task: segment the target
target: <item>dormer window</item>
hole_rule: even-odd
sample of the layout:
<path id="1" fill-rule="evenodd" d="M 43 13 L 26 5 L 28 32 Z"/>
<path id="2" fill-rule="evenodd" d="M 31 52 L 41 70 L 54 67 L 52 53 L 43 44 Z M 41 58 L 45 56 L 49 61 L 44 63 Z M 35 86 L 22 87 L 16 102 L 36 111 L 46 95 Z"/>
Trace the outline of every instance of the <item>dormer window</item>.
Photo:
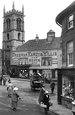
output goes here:
<path id="1" fill-rule="evenodd" d="M 47 42 L 50 43 L 52 42 L 53 38 L 55 38 L 55 32 L 52 30 L 50 30 L 47 34 Z"/>
<path id="2" fill-rule="evenodd" d="M 73 15 L 70 15 L 68 19 L 68 29 L 74 28 L 73 27 L 73 19 L 74 19 Z"/>

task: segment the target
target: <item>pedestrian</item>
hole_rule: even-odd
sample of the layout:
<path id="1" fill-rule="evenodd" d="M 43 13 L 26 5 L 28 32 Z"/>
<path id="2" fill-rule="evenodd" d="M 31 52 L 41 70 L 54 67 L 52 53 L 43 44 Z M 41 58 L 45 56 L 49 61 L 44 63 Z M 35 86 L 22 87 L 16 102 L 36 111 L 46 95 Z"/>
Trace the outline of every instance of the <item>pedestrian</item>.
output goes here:
<path id="1" fill-rule="evenodd" d="M 53 95 L 55 87 L 55 82 L 53 80 L 50 85 L 51 91 Z"/>
<path id="2" fill-rule="evenodd" d="M 11 97 L 13 88 L 13 86 L 10 80 L 7 85 L 8 97 Z"/>
<path id="3" fill-rule="evenodd" d="M 39 104 L 43 101 L 43 96 L 45 92 L 44 86 L 43 85 L 40 91 L 39 98 L 38 100 Z"/>
<path id="4" fill-rule="evenodd" d="M 0 85 L 2 85 L 2 75 L 0 78 Z"/>
<path id="5" fill-rule="evenodd" d="M 18 100 L 19 102 L 20 97 L 18 93 L 18 88 L 15 86 L 14 86 L 11 98 L 11 106 L 13 110 L 16 110 L 18 105 Z"/>
<path id="6" fill-rule="evenodd" d="M 11 81 L 10 77 L 8 80 L 8 83 L 12 82 Z"/>
<path id="7" fill-rule="evenodd" d="M 6 85 L 6 81 L 7 81 L 6 77 L 3 77 L 3 85 Z"/>
<path id="8" fill-rule="evenodd" d="M 49 111 L 50 104 L 49 100 L 50 102 L 50 98 L 48 90 L 47 92 L 46 90 L 43 96 L 43 104 L 47 106 L 48 107 L 44 108 L 45 112 Z"/>

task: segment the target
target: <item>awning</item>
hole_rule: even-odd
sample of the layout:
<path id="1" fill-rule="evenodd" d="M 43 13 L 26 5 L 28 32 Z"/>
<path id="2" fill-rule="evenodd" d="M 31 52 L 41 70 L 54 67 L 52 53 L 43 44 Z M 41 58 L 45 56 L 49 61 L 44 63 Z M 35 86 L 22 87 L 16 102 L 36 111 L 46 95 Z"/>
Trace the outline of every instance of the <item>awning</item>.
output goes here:
<path id="1" fill-rule="evenodd" d="M 48 67 L 38 67 L 32 66 L 34 67 L 29 67 L 29 69 L 43 69 L 41 70 L 46 69 L 46 70 L 49 69 L 47 70 L 51 69 L 55 69 L 49 66 L 50 67 L 46 66 Z"/>

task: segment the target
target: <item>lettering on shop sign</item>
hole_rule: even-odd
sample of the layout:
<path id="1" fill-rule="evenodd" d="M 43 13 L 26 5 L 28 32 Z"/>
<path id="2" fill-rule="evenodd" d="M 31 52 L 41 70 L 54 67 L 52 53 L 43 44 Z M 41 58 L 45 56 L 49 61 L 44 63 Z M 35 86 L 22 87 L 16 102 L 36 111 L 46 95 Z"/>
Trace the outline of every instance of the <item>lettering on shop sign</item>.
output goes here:
<path id="1" fill-rule="evenodd" d="M 13 55 L 14 58 L 15 56 L 19 58 L 19 57 L 23 57 L 27 56 L 25 57 L 30 56 L 42 56 L 40 57 L 45 56 L 52 56 L 50 57 L 55 56 L 57 56 L 57 52 L 51 52 L 47 51 L 44 51 L 40 52 L 28 52 L 24 53 L 26 52 L 21 53 L 17 53 L 19 54 L 15 53 Z"/>
<path id="2" fill-rule="evenodd" d="M 52 52 L 44 51 L 42 52 L 37 52 L 39 53 L 33 52 L 28 52 L 28 56 L 57 56 L 57 52 Z"/>

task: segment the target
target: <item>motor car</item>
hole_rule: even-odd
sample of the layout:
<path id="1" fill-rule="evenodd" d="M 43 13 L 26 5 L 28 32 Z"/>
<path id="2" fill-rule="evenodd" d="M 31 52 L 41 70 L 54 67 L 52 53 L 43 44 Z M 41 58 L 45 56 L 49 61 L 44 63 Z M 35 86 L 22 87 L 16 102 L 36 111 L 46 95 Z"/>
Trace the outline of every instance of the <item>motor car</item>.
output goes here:
<path id="1" fill-rule="evenodd" d="M 35 74 L 33 74 L 30 79 L 30 86 L 32 90 L 39 89 L 43 86 L 44 86 L 44 82 L 42 78 L 42 75 L 39 73 Z"/>

